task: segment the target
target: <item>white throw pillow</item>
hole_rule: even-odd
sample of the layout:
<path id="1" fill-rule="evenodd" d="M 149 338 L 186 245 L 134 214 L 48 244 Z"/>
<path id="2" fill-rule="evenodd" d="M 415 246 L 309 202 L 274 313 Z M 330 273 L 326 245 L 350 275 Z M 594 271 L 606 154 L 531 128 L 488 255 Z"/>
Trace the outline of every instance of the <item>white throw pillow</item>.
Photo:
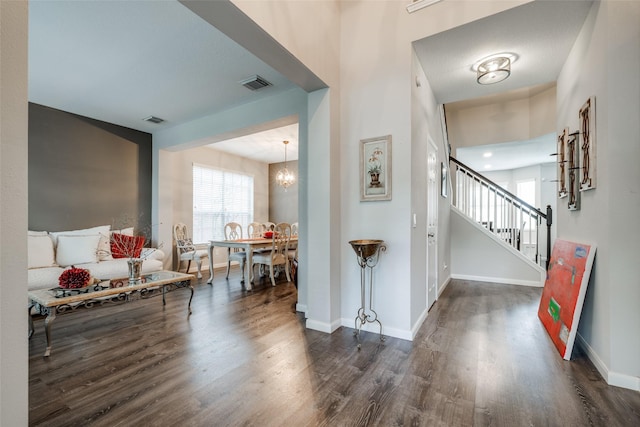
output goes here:
<path id="1" fill-rule="evenodd" d="M 59 236 L 64 235 L 99 235 L 100 237 L 99 245 L 97 251 L 98 260 L 103 260 L 112 259 L 110 248 L 110 233 L 111 225 L 105 225 L 86 229 L 67 231 L 49 233 L 52 238 L 56 249 L 58 243 L 57 241 Z"/>
<path id="2" fill-rule="evenodd" d="M 129 228 L 125 228 L 117 230 L 112 230 L 112 233 L 117 233 L 129 236 L 133 236 L 134 234 L 134 227 L 127 227 Z"/>
<path id="3" fill-rule="evenodd" d="M 53 243 L 50 237 L 46 233 L 43 235 L 28 235 L 28 268 L 33 268 L 50 267 L 55 265 Z"/>
<path id="4" fill-rule="evenodd" d="M 58 265 L 67 266 L 86 263 L 94 263 L 98 261 L 98 247 L 101 237 L 99 234 L 91 235 L 79 235 L 74 234 L 70 235 L 57 235 L 57 242 L 56 260 Z"/>

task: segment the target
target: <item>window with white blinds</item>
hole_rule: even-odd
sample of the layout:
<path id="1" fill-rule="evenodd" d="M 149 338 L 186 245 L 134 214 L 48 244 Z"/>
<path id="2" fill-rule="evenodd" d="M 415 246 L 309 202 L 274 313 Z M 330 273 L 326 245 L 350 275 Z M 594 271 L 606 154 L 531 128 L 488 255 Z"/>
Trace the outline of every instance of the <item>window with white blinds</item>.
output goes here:
<path id="1" fill-rule="evenodd" d="M 214 168 L 201 165 L 193 164 L 193 237 L 194 243 L 205 243 L 212 239 L 217 240 L 224 239 L 224 225 L 229 222 L 237 222 L 241 224 L 244 234 L 249 223 L 253 222 L 254 200 L 254 187 L 253 176 Z"/>

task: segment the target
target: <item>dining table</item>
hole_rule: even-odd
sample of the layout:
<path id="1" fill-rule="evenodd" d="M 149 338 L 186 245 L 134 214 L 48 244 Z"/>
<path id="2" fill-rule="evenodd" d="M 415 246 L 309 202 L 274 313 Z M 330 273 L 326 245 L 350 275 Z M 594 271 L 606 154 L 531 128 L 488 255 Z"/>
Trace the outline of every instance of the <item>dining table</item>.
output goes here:
<path id="1" fill-rule="evenodd" d="M 273 244 L 273 238 L 252 238 L 248 239 L 224 240 L 209 240 L 208 247 L 210 277 L 207 283 L 213 284 L 214 272 L 213 253 L 215 247 L 224 247 L 228 248 L 228 254 L 233 249 L 243 249 L 246 253 L 246 267 L 248 270 L 248 280 L 243 282 L 248 290 L 251 290 L 254 282 L 254 277 L 252 265 L 253 252 L 259 250 L 270 249 Z M 290 241 L 289 250 L 295 250 L 298 240 L 298 236 L 291 236 Z"/>

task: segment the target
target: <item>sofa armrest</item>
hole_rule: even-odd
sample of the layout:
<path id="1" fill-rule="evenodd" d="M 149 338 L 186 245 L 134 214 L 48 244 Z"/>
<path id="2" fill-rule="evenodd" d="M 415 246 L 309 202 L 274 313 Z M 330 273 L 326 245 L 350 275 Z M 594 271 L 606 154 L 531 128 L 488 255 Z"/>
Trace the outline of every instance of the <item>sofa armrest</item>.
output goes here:
<path id="1" fill-rule="evenodd" d="M 164 252 L 160 249 L 154 248 L 143 248 L 141 254 L 141 258 L 146 259 L 153 259 L 163 261 L 165 257 L 165 256 Z"/>

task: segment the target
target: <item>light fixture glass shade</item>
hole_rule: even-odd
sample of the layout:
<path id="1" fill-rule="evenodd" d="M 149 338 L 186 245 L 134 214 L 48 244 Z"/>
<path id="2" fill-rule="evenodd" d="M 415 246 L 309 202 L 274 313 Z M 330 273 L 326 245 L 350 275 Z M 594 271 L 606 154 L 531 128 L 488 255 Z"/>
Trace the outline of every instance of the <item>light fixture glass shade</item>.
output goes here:
<path id="1" fill-rule="evenodd" d="M 276 177 L 276 183 L 285 189 L 285 192 L 288 187 L 295 183 L 295 175 L 287 169 L 287 145 L 290 141 L 283 141 L 285 148 L 285 164 L 283 168 L 277 172 Z"/>
<path id="2" fill-rule="evenodd" d="M 279 171 L 278 172 L 276 176 L 276 181 L 278 185 L 282 186 L 285 190 L 294 183 L 295 183 L 295 175 L 291 172 L 285 167 Z"/>
<path id="3" fill-rule="evenodd" d="M 510 74 L 510 68 L 511 62 L 508 57 L 494 57 L 478 65 L 477 72 L 477 83 L 485 85 L 497 83 L 506 79 Z"/>

